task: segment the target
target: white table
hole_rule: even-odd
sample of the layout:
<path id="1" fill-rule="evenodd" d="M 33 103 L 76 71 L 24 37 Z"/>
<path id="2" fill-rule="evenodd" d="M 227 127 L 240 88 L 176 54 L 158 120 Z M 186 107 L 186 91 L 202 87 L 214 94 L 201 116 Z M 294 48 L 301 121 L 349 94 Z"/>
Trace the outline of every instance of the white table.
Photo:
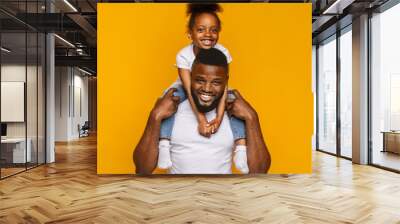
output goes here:
<path id="1" fill-rule="evenodd" d="M 5 139 L 1 139 L 2 148 L 5 147 L 14 147 L 12 148 L 13 154 L 13 158 L 12 162 L 15 163 L 20 163 L 31 162 L 31 148 L 32 142 L 30 138 L 27 138 L 26 142 L 25 143 L 25 138 L 7 138 Z M 25 145 L 27 141 L 27 146 L 26 155 L 25 152 Z"/>

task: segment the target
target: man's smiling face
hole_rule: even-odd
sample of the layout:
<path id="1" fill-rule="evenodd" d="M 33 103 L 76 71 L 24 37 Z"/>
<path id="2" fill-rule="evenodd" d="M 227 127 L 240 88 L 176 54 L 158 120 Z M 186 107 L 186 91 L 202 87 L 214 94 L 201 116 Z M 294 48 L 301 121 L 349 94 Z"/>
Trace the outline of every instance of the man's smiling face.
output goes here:
<path id="1" fill-rule="evenodd" d="M 191 82 L 191 90 L 192 96 L 197 108 L 201 112 L 208 112 L 216 108 L 223 94 L 228 80 L 227 69 L 221 66 L 211 65 L 207 65 L 199 63 L 194 65 L 192 69 Z"/>

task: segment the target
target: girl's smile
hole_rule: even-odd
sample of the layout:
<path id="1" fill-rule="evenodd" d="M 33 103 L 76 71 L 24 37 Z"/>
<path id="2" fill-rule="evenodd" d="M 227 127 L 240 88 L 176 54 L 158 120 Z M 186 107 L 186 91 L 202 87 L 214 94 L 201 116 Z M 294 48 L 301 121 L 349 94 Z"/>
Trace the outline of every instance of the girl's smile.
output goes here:
<path id="1" fill-rule="evenodd" d="M 215 46 L 215 45 L 218 41 L 219 35 L 219 30 L 220 30 L 217 18 L 213 15 L 209 13 L 202 13 L 196 17 L 194 26 L 193 27 L 190 31 L 190 36 L 192 40 L 194 45 L 199 48 L 205 49 L 209 49 Z"/>

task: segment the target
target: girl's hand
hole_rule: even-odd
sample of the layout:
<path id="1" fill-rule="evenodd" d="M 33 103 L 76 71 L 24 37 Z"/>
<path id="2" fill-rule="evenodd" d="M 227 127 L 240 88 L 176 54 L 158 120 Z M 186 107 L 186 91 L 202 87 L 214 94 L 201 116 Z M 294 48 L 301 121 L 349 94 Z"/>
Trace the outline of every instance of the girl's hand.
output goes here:
<path id="1" fill-rule="evenodd" d="M 221 124 L 222 120 L 223 119 L 216 118 L 214 119 L 209 123 L 211 127 L 211 134 L 215 134 L 218 130 Z"/>
<path id="2" fill-rule="evenodd" d="M 198 130 L 200 134 L 201 135 L 205 137 L 210 137 L 212 133 L 212 126 L 205 120 L 199 120 Z"/>

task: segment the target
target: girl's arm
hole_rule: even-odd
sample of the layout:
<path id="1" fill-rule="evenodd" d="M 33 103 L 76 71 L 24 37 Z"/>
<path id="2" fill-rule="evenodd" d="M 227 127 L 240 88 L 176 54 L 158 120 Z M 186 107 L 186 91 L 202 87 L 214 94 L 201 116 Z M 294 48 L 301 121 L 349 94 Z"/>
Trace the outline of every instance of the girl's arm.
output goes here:
<path id="1" fill-rule="evenodd" d="M 223 119 L 224 114 L 225 110 L 226 101 L 227 97 L 227 92 L 228 88 L 226 87 L 223 95 L 218 105 L 217 110 L 217 115 L 215 119 L 210 122 L 211 127 L 211 131 L 212 133 L 216 133 Z"/>
<path id="2" fill-rule="evenodd" d="M 191 94 L 191 87 L 190 70 L 186 69 L 178 68 L 178 73 L 183 84 L 183 87 L 186 92 L 187 96 L 187 97 L 199 123 L 198 129 L 200 134 L 206 137 L 210 137 L 211 133 L 211 127 L 208 123 L 206 116 L 198 111 Z"/>

